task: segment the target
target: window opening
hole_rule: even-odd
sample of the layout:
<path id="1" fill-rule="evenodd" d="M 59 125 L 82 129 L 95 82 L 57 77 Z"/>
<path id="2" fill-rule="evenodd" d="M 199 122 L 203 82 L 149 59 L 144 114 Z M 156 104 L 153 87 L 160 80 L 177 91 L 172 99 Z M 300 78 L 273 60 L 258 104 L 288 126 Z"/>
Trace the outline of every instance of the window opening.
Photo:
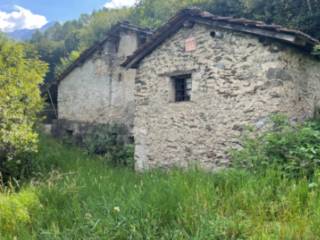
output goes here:
<path id="1" fill-rule="evenodd" d="M 214 38 L 218 35 L 217 34 L 215 31 L 211 31 L 213 32 L 210 32 L 210 36 L 213 38 Z"/>
<path id="2" fill-rule="evenodd" d="M 171 77 L 174 82 L 175 94 L 175 101 L 177 102 L 190 101 L 191 99 L 192 83 L 192 79 L 190 74 L 186 75 L 183 75 Z"/>

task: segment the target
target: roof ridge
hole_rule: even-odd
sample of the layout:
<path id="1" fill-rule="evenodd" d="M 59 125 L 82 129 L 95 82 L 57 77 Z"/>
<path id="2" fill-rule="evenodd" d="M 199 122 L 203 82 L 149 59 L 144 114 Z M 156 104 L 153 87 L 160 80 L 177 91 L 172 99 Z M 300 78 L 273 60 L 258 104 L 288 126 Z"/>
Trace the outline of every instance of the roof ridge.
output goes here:
<path id="1" fill-rule="evenodd" d="M 189 7 L 179 11 L 167 22 L 155 31 L 150 40 L 139 48 L 130 56 L 126 60 L 122 65 L 127 68 L 134 67 L 147 55 L 151 52 L 168 37 L 183 26 L 183 22 L 189 19 L 196 22 L 204 22 L 208 24 L 218 25 L 222 28 L 242 32 L 249 34 L 258 35 L 289 43 L 298 47 L 304 48 L 308 48 L 312 45 L 318 44 L 320 41 L 299 30 L 286 28 L 280 25 L 272 24 L 268 24 L 264 22 L 242 18 L 219 16 L 213 14 L 207 11 L 203 11 L 197 7 Z M 288 39 L 283 35 L 287 34 Z M 293 40 L 290 41 L 290 34 Z"/>

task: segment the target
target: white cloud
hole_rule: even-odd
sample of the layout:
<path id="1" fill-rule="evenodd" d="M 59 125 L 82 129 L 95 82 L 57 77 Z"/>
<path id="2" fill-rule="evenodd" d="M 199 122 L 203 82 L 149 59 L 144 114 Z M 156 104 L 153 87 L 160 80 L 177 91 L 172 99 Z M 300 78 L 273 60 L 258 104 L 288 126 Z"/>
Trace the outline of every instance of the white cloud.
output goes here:
<path id="1" fill-rule="evenodd" d="M 6 32 L 10 32 L 21 29 L 35 29 L 40 28 L 46 24 L 48 22 L 45 16 L 38 15 L 31 12 L 31 11 L 20 6 L 15 5 L 13 10 L 12 12 L 8 12 L 0 11 L 0 30 Z"/>
<path id="2" fill-rule="evenodd" d="M 112 9 L 116 8 L 129 7 L 134 6 L 137 1 L 138 0 L 111 0 L 104 5 L 105 8 L 110 8 Z"/>

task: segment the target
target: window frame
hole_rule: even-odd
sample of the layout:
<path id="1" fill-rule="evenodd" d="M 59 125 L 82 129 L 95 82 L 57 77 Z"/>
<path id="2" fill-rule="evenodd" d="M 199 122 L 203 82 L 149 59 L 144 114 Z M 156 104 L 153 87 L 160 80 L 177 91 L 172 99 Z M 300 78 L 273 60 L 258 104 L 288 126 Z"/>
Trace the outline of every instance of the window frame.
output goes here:
<path id="1" fill-rule="evenodd" d="M 174 102 L 178 103 L 181 102 L 189 102 L 191 101 L 192 93 L 192 74 L 179 74 L 181 75 L 177 75 L 171 76 L 171 78 L 173 89 Z"/>

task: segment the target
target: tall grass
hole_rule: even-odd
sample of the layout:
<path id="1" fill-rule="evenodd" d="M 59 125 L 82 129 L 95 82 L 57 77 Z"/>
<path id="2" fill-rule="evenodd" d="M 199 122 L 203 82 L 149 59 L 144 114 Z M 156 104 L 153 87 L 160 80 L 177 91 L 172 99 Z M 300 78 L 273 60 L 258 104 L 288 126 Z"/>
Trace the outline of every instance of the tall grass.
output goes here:
<path id="1" fill-rule="evenodd" d="M 155 171 L 142 174 L 135 173 L 128 169 L 112 168 L 107 165 L 97 157 L 90 157 L 79 150 L 71 147 L 66 147 L 50 139 L 43 138 L 40 153 L 38 157 L 39 169 L 44 174 L 36 176 L 38 180 L 32 183 L 41 204 L 41 210 L 30 216 L 31 220 L 17 231 L 0 231 L 0 239 L 10 239 L 14 236 L 20 239 L 138 239 L 320 239 L 320 181 L 318 175 L 311 182 L 304 179 L 300 180 L 285 179 L 280 173 L 271 170 L 262 175 L 253 175 L 244 171 L 229 170 L 217 173 L 206 173 L 196 169 L 187 171 L 173 170 L 169 172 Z"/>

